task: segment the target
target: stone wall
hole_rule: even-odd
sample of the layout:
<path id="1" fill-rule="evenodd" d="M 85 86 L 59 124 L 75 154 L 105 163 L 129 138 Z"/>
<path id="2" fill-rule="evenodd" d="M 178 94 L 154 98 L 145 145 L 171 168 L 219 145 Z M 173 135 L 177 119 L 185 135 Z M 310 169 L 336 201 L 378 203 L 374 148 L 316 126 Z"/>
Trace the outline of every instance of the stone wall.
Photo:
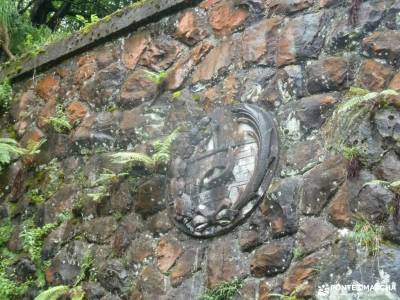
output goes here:
<path id="1" fill-rule="evenodd" d="M 400 2 L 395 0 L 364 1 L 353 10 L 349 1 L 315 0 L 207 0 L 191 3 L 142 26 L 79 53 L 25 79 L 16 79 L 14 84 L 15 100 L 9 115 L 2 117 L 2 136 L 16 136 L 23 146 L 46 137 L 41 153 L 15 162 L 0 177 L 2 217 L 10 217 L 15 227 L 7 248 L 15 252 L 23 252 L 20 234 L 25 220 L 32 218 L 37 226 L 57 222 L 59 214 L 70 212 L 71 217 L 51 232 L 44 240 L 42 259 L 51 261 L 45 272 L 46 285 L 74 284 L 81 268 L 80 263 L 87 253 L 94 253 L 97 281 L 86 279 L 82 284 L 88 299 L 199 299 L 206 289 L 236 278 L 243 278 L 243 286 L 235 299 L 274 299 L 268 294 L 296 295 L 300 298 L 336 299 L 321 296 L 325 285 L 360 283 L 367 284 L 400 282 L 400 275 L 397 265 L 400 259 L 399 193 L 373 180 L 394 182 L 400 178 L 400 97 L 393 92 L 381 94 L 384 89 L 400 90 Z M 239 102 L 255 103 L 274 114 L 280 131 L 281 151 L 279 170 L 264 201 L 245 223 L 229 233 L 212 239 L 194 239 L 182 233 L 171 224 L 165 209 L 165 174 L 162 170 L 155 175 L 138 167 L 130 169 L 111 163 L 109 153 L 130 150 L 146 152 L 154 140 L 169 133 L 190 117 L 193 110 L 211 111 L 214 107 L 235 104 Z M 340 106 L 349 101 L 348 90 L 356 86 L 377 94 L 369 94 L 373 104 L 352 127 L 344 127 Z M 382 243 L 378 252 L 370 256 L 350 236 L 360 214 L 367 225 L 381 224 L 386 243 Z M 340 139 L 347 135 L 344 144 L 354 145 L 362 152 L 361 169 L 349 176 L 349 161 L 344 158 Z M 74 129 L 59 134 L 48 121 L 63 109 Z M 113 180 L 105 192 L 98 183 L 99 175 L 106 170 L 130 173 Z M 146 69 L 168 77 L 160 84 L 149 78 Z M 24 299 L 32 299 L 39 289 L 33 286 Z M 33 202 L 33 194 L 42 196 L 43 201 Z M 26 258 L 15 268 L 27 268 Z M 400 295 L 400 287 L 391 293 Z M 11 119 L 12 128 L 5 127 Z"/>

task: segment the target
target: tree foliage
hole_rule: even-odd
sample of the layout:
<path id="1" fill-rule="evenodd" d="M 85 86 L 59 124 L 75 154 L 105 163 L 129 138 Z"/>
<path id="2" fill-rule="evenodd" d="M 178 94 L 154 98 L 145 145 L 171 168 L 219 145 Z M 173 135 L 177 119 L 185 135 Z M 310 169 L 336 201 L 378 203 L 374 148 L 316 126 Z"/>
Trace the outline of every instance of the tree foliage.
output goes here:
<path id="1" fill-rule="evenodd" d="M 10 59 L 14 59 L 14 55 L 19 55 L 29 52 L 36 52 L 41 50 L 43 46 L 65 36 L 71 32 L 77 30 L 95 18 L 102 18 L 123 7 L 139 0 L 0 0 L 0 47 L 5 55 Z"/>

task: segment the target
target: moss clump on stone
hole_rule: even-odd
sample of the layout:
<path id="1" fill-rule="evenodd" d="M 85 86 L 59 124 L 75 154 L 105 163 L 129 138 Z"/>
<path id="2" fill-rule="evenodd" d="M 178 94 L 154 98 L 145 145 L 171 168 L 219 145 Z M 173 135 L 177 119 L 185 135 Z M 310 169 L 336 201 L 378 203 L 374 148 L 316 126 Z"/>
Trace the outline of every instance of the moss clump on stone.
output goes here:
<path id="1" fill-rule="evenodd" d="M 386 90 L 379 92 L 373 92 L 363 89 L 355 87 L 352 87 L 348 92 L 343 102 L 337 106 L 330 119 L 324 126 L 322 130 L 327 138 L 327 142 L 328 146 L 340 152 L 343 147 L 347 144 L 349 139 L 354 133 L 361 122 L 369 117 L 371 113 L 378 109 L 384 108 L 388 105 L 390 97 L 399 95 L 399 93 L 393 90 Z"/>

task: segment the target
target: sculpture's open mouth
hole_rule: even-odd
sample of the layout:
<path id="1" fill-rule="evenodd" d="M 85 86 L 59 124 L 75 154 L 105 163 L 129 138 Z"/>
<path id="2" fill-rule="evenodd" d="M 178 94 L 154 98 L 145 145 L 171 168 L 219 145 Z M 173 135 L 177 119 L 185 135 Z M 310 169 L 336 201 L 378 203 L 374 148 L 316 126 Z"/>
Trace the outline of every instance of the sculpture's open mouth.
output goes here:
<path id="1" fill-rule="evenodd" d="M 169 213 L 173 221 L 180 229 L 189 234 L 200 237 L 207 237 L 223 233 L 231 229 L 251 214 L 266 191 L 271 181 L 278 162 L 279 151 L 278 138 L 273 119 L 267 112 L 254 105 L 241 105 L 228 109 L 217 108 L 209 117 L 205 117 L 186 133 L 182 135 L 177 143 L 177 151 L 171 165 L 168 193 Z"/>

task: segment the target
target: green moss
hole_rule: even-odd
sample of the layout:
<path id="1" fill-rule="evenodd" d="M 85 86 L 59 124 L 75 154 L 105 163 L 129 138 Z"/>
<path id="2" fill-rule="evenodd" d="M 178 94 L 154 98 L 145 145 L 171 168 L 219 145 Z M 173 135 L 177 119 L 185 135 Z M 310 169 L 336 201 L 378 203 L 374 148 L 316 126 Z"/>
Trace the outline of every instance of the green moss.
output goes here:
<path id="1" fill-rule="evenodd" d="M 361 156 L 361 152 L 359 148 L 355 146 L 346 146 L 344 147 L 343 148 L 343 156 L 346 160 L 350 161 L 354 159 L 362 157 Z"/>

